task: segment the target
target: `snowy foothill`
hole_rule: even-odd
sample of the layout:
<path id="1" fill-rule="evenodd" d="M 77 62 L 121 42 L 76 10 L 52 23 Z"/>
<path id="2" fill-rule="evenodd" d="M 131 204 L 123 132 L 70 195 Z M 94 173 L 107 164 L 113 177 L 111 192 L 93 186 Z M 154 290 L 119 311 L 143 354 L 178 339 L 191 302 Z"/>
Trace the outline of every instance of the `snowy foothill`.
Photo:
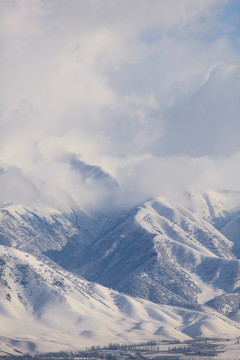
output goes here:
<path id="1" fill-rule="evenodd" d="M 19 351 L 25 353 L 43 352 L 63 350 L 67 351 L 76 350 L 93 345 L 106 345 L 110 342 L 125 343 L 131 343 L 152 340 L 176 339 L 181 341 L 196 337 L 235 337 L 240 336 L 240 329 L 237 324 L 211 310 L 204 308 L 200 311 L 193 311 L 177 307 L 164 306 L 141 299 L 136 299 L 96 284 L 89 282 L 63 270 L 54 269 L 43 263 L 31 255 L 16 249 L 1 246 L 1 307 L 0 311 L 1 325 L 1 339 L 0 346 L 1 354 L 10 353 L 15 354 Z"/>

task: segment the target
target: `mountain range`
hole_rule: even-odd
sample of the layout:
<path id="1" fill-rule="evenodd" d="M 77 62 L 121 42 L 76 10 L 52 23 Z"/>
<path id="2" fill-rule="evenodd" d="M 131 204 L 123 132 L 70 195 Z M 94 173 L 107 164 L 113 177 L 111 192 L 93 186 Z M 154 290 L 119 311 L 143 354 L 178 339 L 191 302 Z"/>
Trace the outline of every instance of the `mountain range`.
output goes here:
<path id="1" fill-rule="evenodd" d="M 227 337 L 232 338 L 240 336 L 240 208 L 230 206 L 229 199 L 239 197 L 239 193 L 228 191 L 209 191 L 201 194 L 186 193 L 181 205 L 162 197 L 150 199 L 128 209 L 109 211 L 88 212 L 83 209 L 74 208 L 64 211 L 44 206 L 27 207 L 20 204 L 2 204 L 0 211 L 0 301 L 0 319 L 1 325 L 0 354 L 15 354 L 40 351 L 73 350 L 92 345 L 107 344 L 113 341 L 121 343 L 168 339 L 184 340 L 195 337 Z M 84 181 L 93 181 L 114 189 L 119 186 L 112 178 L 98 167 L 88 165 L 74 158 L 69 159 L 71 166 L 82 174 Z"/>

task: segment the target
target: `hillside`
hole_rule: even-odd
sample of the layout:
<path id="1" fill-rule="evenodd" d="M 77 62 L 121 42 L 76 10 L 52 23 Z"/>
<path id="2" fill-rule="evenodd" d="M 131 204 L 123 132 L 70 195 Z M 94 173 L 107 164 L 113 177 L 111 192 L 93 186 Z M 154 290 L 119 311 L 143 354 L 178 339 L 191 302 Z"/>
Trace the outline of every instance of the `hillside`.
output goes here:
<path id="1" fill-rule="evenodd" d="M 0 230 L 1 304 L 0 313 L 2 328 L 0 346 L 2 353 L 67 350 L 77 349 L 87 345 L 106 344 L 110 342 L 134 342 L 156 339 L 175 339 L 182 340 L 192 337 L 204 336 L 209 337 L 240 337 L 239 324 L 231 320 L 239 321 L 240 298 L 239 294 L 240 276 L 238 253 L 239 246 L 237 234 L 239 216 L 237 211 L 225 207 L 215 193 L 213 199 L 209 194 L 202 197 L 193 197 L 186 207 L 175 205 L 162 198 L 151 199 L 127 211 L 116 212 L 111 214 L 98 213 L 92 214 L 76 209 L 64 213 L 50 208 L 26 208 L 22 206 L 10 204 L 2 207 L 0 213 Z"/>
<path id="2" fill-rule="evenodd" d="M 240 336 L 240 330 L 235 323 L 228 320 L 205 308 L 198 312 L 180 308 L 160 305 L 127 296 L 93 283 L 88 282 L 68 272 L 50 267 L 27 253 L 4 246 L 0 246 L 1 302 L 0 314 L 1 324 L 0 352 L 3 354 L 8 353 L 65 350 L 76 350 L 92 344 L 106 344 L 112 341 L 124 343 L 156 339 L 156 340 L 173 338 L 183 340 L 193 336 L 211 336 L 215 335 L 233 337 Z"/>

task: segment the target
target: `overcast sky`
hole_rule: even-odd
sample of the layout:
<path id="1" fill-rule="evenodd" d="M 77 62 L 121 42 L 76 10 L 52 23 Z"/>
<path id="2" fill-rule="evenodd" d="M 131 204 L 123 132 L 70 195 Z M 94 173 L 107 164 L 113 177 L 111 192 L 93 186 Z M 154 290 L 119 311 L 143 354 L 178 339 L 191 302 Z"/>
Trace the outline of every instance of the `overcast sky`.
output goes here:
<path id="1" fill-rule="evenodd" d="M 240 190 L 240 30 L 240 0 L 5 0 L 0 1 L 1 79 L 0 106 L 0 169 L 0 203 L 19 202 L 29 205 L 35 202 L 64 207 L 68 204 L 88 208 L 106 206 L 110 203 L 132 204 L 151 196 L 175 194 L 179 190 L 233 189 Z M 118 193 L 110 194 L 108 189 L 91 182 L 87 183 L 71 168 L 66 160 L 70 154 L 90 164 L 100 166 L 119 183 Z"/>

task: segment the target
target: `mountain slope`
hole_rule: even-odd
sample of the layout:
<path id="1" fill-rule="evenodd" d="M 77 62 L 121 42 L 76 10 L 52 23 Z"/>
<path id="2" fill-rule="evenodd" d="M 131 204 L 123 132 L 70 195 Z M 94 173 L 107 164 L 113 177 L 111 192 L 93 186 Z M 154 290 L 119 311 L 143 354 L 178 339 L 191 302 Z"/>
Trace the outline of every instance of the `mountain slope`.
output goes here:
<path id="1" fill-rule="evenodd" d="M 240 263 L 234 252 L 234 243 L 230 241 L 207 220 L 185 208 L 172 206 L 163 199 L 158 198 L 148 201 L 140 206 L 122 214 L 109 224 L 107 228 L 103 231 L 81 252 L 77 252 L 68 260 L 69 243 L 59 251 L 51 251 L 47 254 L 64 267 L 81 275 L 88 279 L 127 293 L 131 295 L 148 299 L 159 303 L 196 308 L 201 304 L 215 297 L 225 293 L 237 291 L 240 284 Z"/>
<path id="2" fill-rule="evenodd" d="M 130 211 L 108 215 L 90 215 L 85 212 L 73 210 L 69 213 L 64 214 L 53 209 L 26 209 L 20 206 L 10 205 L 3 207 L 0 212 L 0 243 L 21 249 L 37 256 L 40 260 L 57 262 L 61 266 L 90 280 L 126 293 L 160 303 L 195 308 L 201 304 L 223 294 L 236 292 L 239 286 L 239 261 L 236 256 L 237 241 L 232 242 L 211 224 L 213 214 L 218 215 L 222 222 L 226 218 L 230 219 L 230 214 L 225 211 L 223 205 L 215 199 L 211 204 L 209 195 L 206 202 L 206 195 L 202 198 L 194 199 L 194 206 L 192 210 L 177 206 L 173 206 L 163 199 L 159 198 L 148 201 Z"/>
<path id="3" fill-rule="evenodd" d="M 72 251 L 76 250 L 81 253 L 82 249 L 90 244 L 93 240 L 105 226 L 106 216 L 100 215 L 92 217 L 82 210 L 73 210 L 63 213 L 57 210 L 50 208 L 35 208 L 31 209 L 18 205 L 9 204 L 0 208 L 0 244 L 10 246 L 24 250 L 41 258 L 44 258 L 44 252 L 51 250 L 61 250 L 66 244 L 71 245 Z"/>
<path id="4" fill-rule="evenodd" d="M 133 342 L 143 340 L 169 338 L 183 339 L 196 336 L 239 336 L 238 324 L 229 319 L 240 321 L 240 261 L 238 257 L 239 242 L 238 237 L 238 211 L 232 212 L 224 206 L 215 193 L 213 201 L 210 195 L 196 198 L 186 207 L 174 205 L 161 198 L 152 199 L 127 211 L 110 214 L 89 214 L 83 210 L 73 209 L 65 213 L 49 208 L 25 208 L 19 205 L 5 205 L 0 210 L 0 271 L 1 292 L 0 319 L 2 326 L 0 341 L 2 353 L 6 352 L 49 351 L 77 349 L 88 344 L 105 344 L 111 342 Z M 96 284 L 81 279 L 78 275 L 83 276 Z M 115 289 L 110 290 L 98 284 Z"/>
<path id="5" fill-rule="evenodd" d="M 173 338 L 183 340 L 193 336 L 224 336 L 233 337 L 240 336 L 240 331 L 235 323 L 228 320 L 224 317 L 219 316 L 205 308 L 198 312 L 174 307 L 163 306 L 139 299 L 132 298 L 96 284 L 90 283 L 65 271 L 48 266 L 27 253 L 4 246 L 0 246 L 0 273 L 1 289 L 0 298 L 1 302 L 0 313 L 1 330 L 0 345 L 0 352 L 7 353 L 66 350 L 76 350 L 87 345 L 106 344 L 112 341 L 123 342 L 137 342 L 145 340 Z"/>

